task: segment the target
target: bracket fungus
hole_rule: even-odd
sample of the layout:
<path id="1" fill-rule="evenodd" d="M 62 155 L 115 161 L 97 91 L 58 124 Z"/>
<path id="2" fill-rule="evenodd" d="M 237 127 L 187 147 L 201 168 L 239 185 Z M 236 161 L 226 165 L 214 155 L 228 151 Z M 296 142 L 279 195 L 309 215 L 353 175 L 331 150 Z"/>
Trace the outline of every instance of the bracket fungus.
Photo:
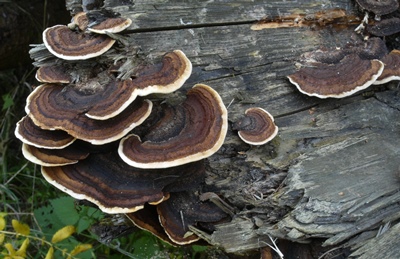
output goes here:
<path id="1" fill-rule="evenodd" d="M 89 21 L 87 16 L 86 13 L 87 12 L 78 12 L 73 16 L 72 21 L 68 26 L 70 29 L 74 29 L 76 25 L 79 29 L 79 30 L 84 31 L 87 29 Z"/>
<path id="2" fill-rule="evenodd" d="M 207 85 L 196 85 L 189 91 L 185 102 L 175 107 L 162 103 L 154 114 L 163 109 L 161 116 L 146 122 L 142 127 L 142 143 L 137 135 L 126 136 L 130 131 L 138 133 L 141 129 L 134 129 L 145 121 L 152 113 L 153 103 L 140 97 L 155 93 L 167 94 L 179 89 L 189 77 L 192 71 L 192 64 L 182 51 L 176 50 L 165 54 L 159 62 L 144 65 L 129 58 L 124 61 L 107 62 L 109 57 L 86 61 L 78 61 L 100 55 L 112 47 L 115 41 L 107 35 L 118 32 L 131 25 L 131 20 L 101 13 L 78 13 L 69 26 L 57 25 L 43 31 L 43 44 L 31 54 L 39 67 L 36 77 L 43 84 L 35 88 L 27 98 L 25 109 L 26 115 L 17 125 L 15 134 L 23 143 L 22 152 L 27 159 L 41 166 L 42 175 L 50 184 L 77 199 L 84 199 L 95 204 L 105 213 L 130 213 L 137 225 L 150 231 L 166 241 L 175 244 L 167 235 L 178 236 L 178 245 L 199 239 L 195 234 L 188 238 L 180 236 L 182 230 L 163 231 L 172 226 L 167 222 L 160 223 L 156 206 L 180 192 L 197 190 L 205 181 L 205 170 L 204 159 L 217 151 L 222 145 L 227 132 L 227 111 L 218 93 Z M 167 209 L 159 209 L 163 219 L 181 213 L 165 205 Z M 188 224 L 196 224 L 198 214 L 188 219 Z M 212 205 L 201 212 L 213 214 Z M 152 218 L 146 218 L 150 210 Z M 75 62 L 55 60 L 58 58 Z M 199 218 L 206 222 L 210 220 Z M 185 232 L 189 226 L 184 226 Z"/>
<path id="3" fill-rule="evenodd" d="M 88 30 L 99 34 L 116 33 L 120 32 L 124 30 L 130 26 L 132 22 L 132 20 L 128 18 L 118 17 L 114 17 L 116 18 L 108 18 L 101 22 L 92 26 L 89 24 Z"/>
<path id="4" fill-rule="evenodd" d="M 39 82 L 46 83 L 58 83 L 67 84 L 71 82 L 71 78 L 69 74 L 65 71 L 64 67 L 63 67 L 59 65 L 54 65 L 56 66 L 49 66 L 39 67 L 36 73 L 35 77 Z"/>
<path id="5" fill-rule="evenodd" d="M 261 108 L 257 107 L 255 108 L 250 108 L 245 111 L 245 116 L 236 121 L 233 126 L 233 129 L 238 130 L 238 134 L 241 139 L 245 142 L 252 145 L 262 145 L 270 141 L 277 135 L 278 131 L 278 127 L 275 125 L 273 116 L 265 110 Z"/>
<path id="6" fill-rule="evenodd" d="M 353 94 L 368 87 L 375 82 L 382 72 L 384 68 L 384 64 L 378 60 L 368 60 L 362 59 L 356 54 L 351 54 L 346 56 L 338 63 L 333 64 L 317 63 L 312 64 L 313 66 L 302 68 L 295 73 L 288 76 L 289 81 L 296 86 L 301 93 L 311 96 L 322 98 L 342 98 Z"/>
<path id="7" fill-rule="evenodd" d="M 25 110 L 28 115 L 36 125 L 43 129 L 50 130 L 62 130 L 76 138 L 98 145 L 112 142 L 124 136 L 135 127 L 143 122 L 149 115 L 153 104 L 148 100 L 137 99 L 132 103 L 122 112 L 116 116 L 107 120 L 94 120 L 82 114 L 84 110 L 88 108 L 87 102 L 92 99 L 90 95 L 87 99 L 84 95 L 67 94 L 70 91 L 63 91 L 64 87 L 60 85 L 52 84 L 45 84 L 38 87 L 28 96 Z"/>
<path id="8" fill-rule="evenodd" d="M 199 162 L 191 163 L 178 167 L 167 169 L 144 170 L 132 167 L 123 162 L 119 157 L 115 151 L 108 152 L 92 153 L 89 157 L 74 164 L 65 166 L 47 167 L 42 167 L 42 174 L 48 182 L 77 199 L 85 199 L 95 204 L 103 211 L 107 213 L 125 213 L 134 212 L 143 208 L 145 203 L 155 205 L 163 201 L 169 197 L 169 193 L 162 190 L 167 186 L 174 183 L 175 179 L 184 178 L 190 182 L 191 178 L 204 177 L 204 167 Z"/>
<path id="9" fill-rule="evenodd" d="M 32 120 L 27 116 L 25 116 L 17 123 L 16 128 L 14 133 L 16 137 L 24 143 L 40 148 L 60 149 L 65 147 L 71 144 L 75 141 L 75 138 L 64 131 L 60 130 L 45 130 L 34 124 Z"/>
<path id="10" fill-rule="evenodd" d="M 381 38 L 377 37 L 369 37 L 368 40 L 356 43 L 353 47 L 346 50 L 347 54 L 350 54 L 355 53 L 362 59 L 372 60 L 373 59 L 380 59 L 384 57 L 388 52 L 388 50 L 385 43 Z"/>
<path id="11" fill-rule="evenodd" d="M 382 73 L 377 79 L 374 83 L 375 85 L 382 84 L 386 83 L 393 80 L 400 80 L 400 50 L 392 50 L 389 54 L 382 58 L 381 60 L 385 65 L 384 69 Z"/>
<path id="12" fill-rule="evenodd" d="M 371 34 L 377 36 L 384 37 L 382 36 L 387 36 L 400 32 L 400 18 L 396 17 L 392 17 L 390 18 L 386 18 L 379 21 L 376 21 L 372 24 L 367 26 L 367 31 Z"/>
<path id="13" fill-rule="evenodd" d="M 92 11 L 88 12 L 80 12 L 75 14 L 69 27 L 73 27 L 78 26 L 79 30 L 83 31 L 87 30 L 96 33 L 101 34 L 114 33 L 118 33 L 124 30 L 130 26 L 132 22 L 132 20 L 128 18 L 118 17 L 111 13 L 107 12 L 107 14 L 103 14 L 98 11 Z"/>
<path id="14" fill-rule="evenodd" d="M 180 165 L 205 158 L 210 156 L 218 150 L 222 145 L 226 135 L 227 129 L 227 111 L 218 93 L 209 86 L 201 84 L 196 84 L 187 94 L 187 98 L 181 105 L 174 107 L 166 108 L 165 116 L 158 121 L 149 131 L 143 143 L 139 136 L 134 134 L 129 135 L 121 140 L 119 148 L 119 153 L 122 159 L 129 165 L 141 168 L 166 168 Z"/>
<path id="15" fill-rule="evenodd" d="M 372 12 L 377 15 L 383 15 L 388 14 L 394 12 L 399 8 L 399 4 L 398 0 L 356 0 L 360 7 L 365 10 Z"/>
<path id="16" fill-rule="evenodd" d="M 157 214 L 158 212 L 160 222 L 170 239 L 175 243 L 181 245 L 186 245 L 198 241 L 200 238 L 189 230 L 189 226 L 194 226 L 201 222 L 204 223 L 217 222 L 229 216 L 213 203 L 208 201 L 202 202 L 199 199 L 193 192 L 179 192 L 177 193 L 172 193 L 170 199 L 157 205 Z"/>
<path id="17" fill-rule="evenodd" d="M 160 239 L 174 246 L 176 245 L 168 236 L 161 225 L 157 212 L 157 207 L 145 204 L 143 209 L 130 213 L 126 213 L 126 215 L 132 222 L 136 226 L 141 229 L 149 232 Z"/>
<path id="18" fill-rule="evenodd" d="M 102 55 L 112 47 L 115 42 L 115 40 L 105 35 L 84 33 L 82 32 L 77 32 L 70 29 L 64 25 L 57 25 L 47 28 L 43 33 L 43 41 L 47 49 L 55 56 L 61 59 L 68 60 L 83 60 Z"/>
<path id="19" fill-rule="evenodd" d="M 60 166 L 77 163 L 77 162 L 86 158 L 89 154 L 89 153 L 81 149 L 77 146 L 73 144 L 66 147 L 62 149 L 54 149 L 38 148 L 24 143 L 22 147 L 22 152 L 25 158 L 30 161 L 36 164 L 43 166 Z"/>

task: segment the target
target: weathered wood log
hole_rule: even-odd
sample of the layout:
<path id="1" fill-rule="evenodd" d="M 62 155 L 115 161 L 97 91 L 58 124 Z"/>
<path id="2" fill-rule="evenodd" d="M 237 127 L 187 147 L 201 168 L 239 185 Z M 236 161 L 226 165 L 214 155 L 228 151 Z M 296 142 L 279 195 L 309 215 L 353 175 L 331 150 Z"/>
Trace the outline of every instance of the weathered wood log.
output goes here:
<path id="1" fill-rule="evenodd" d="M 186 53 L 193 64 L 192 76 L 178 93 L 182 95 L 195 83 L 207 83 L 219 92 L 228 108 L 230 122 L 235 121 L 247 108 L 256 106 L 266 108 L 275 118 L 280 130 L 278 136 L 269 144 L 259 147 L 252 147 L 241 142 L 233 130 L 229 130 L 225 143 L 219 152 L 209 159 L 207 183 L 203 190 L 217 192 L 238 210 L 231 222 L 218 225 L 213 235 L 205 236 L 211 244 L 219 246 L 228 252 L 239 253 L 266 246 L 270 241 L 268 235 L 297 242 L 309 242 L 314 238 L 323 238 L 327 246 L 349 246 L 355 249 L 354 256 L 361 255 L 368 259 L 380 252 L 382 258 L 400 257 L 399 241 L 394 237 L 400 233 L 398 224 L 378 237 L 373 237 L 379 227 L 387 222 L 396 222 L 400 217 L 399 167 L 400 143 L 400 93 L 396 83 L 372 87 L 358 94 L 341 100 L 333 99 L 322 100 L 301 95 L 286 77 L 295 70 L 295 63 L 301 53 L 323 47 L 340 47 L 353 37 L 362 37 L 353 33 L 356 26 L 352 23 L 334 24 L 317 20 L 309 26 L 267 29 L 257 31 L 251 30 L 251 25 L 257 20 L 267 17 L 280 17 L 300 13 L 312 20 L 317 12 L 341 7 L 347 16 L 358 15 L 353 2 L 341 0 L 300 2 L 276 1 L 209 1 L 205 2 L 191 1 L 130 1 L 106 0 L 104 6 L 132 19 L 133 23 L 125 35 L 127 39 L 126 53 L 141 53 L 150 59 L 177 48 Z M 373 244 L 376 250 L 370 248 Z"/>

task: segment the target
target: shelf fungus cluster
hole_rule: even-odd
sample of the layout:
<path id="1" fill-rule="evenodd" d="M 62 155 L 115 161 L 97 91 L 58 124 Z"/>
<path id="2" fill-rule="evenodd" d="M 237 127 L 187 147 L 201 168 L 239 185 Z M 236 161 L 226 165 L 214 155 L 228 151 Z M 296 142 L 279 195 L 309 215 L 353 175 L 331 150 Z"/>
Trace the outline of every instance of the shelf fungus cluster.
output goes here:
<path id="1" fill-rule="evenodd" d="M 329 50 L 319 50 L 303 54 L 303 61 L 300 69 L 288 76 L 289 81 L 296 86 L 299 91 L 304 94 L 320 98 L 342 98 L 353 94 L 367 88 L 372 85 L 377 84 L 382 84 L 394 80 L 400 80 L 399 51 L 395 49 L 389 53 L 383 41 L 376 36 L 365 41 L 339 49 Z"/>
<path id="2" fill-rule="evenodd" d="M 41 166 L 44 178 L 51 184 L 75 198 L 88 200 L 107 213 L 125 213 L 139 227 L 147 230 L 173 244 L 186 244 L 199 240 L 198 236 L 189 231 L 189 225 L 212 231 L 212 224 L 226 218 L 227 214 L 210 201 L 200 201 L 198 196 L 205 177 L 205 159 L 215 153 L 223 144 L 228 128 L 227 111 L 218 93 L 207 85 L 197 84 L 187 92 L 186 98 L 181 104 L 171 105 L 166 102 L 151 101 L 149 95 L 170 93 L 180 88 L 191 74 L 192 64 L 180 49 L 166 53 L 159 62 L 138 66 L 129 78 L 121 79 L 116 75 L 114 62 L 99 64 L 95 57 L 110 48 L 116 41 L 107 35 L 118 32 L 129 26 L 130 22 L 117 16 L 94 25 L 89 16 L 79 13 L 73 20 L 73 25 L 68 26 L 58 25 L 45 30 L 42 38 L 48 51 L 61 60 L 39 68 L 36 77 L 42 84 L 35 88 L 27 98 L 25 110 L 27 115 L 17 123 L 15 134 L 23 143 L 23 155 L 29 160 Z M 75 76 L 80 72 L 73 70 L 81 64 L 85 69 L 86 76 Z"/>

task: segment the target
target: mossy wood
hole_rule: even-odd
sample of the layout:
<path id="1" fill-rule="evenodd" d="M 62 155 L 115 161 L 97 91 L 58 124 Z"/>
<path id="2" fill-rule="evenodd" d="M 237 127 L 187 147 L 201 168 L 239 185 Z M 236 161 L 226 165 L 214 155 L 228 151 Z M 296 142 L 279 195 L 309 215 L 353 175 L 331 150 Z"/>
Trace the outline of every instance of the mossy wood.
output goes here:
<path id="1" fill-rule="evenodd" d="M 228 252 L 242 253 L 265 246 L 271 236 L 298 242 L 307 242 L 315 238 L 325 239 L 324 245 L 349 245 L 360 255 L 371 259 L 378 250 L 381 256 L 400 257 L 399 242 L 392 242 L 400 232 L 398 224 L 382 235 L 375 237 L 379 227 L 388 222 L 396 223 L 400 217 L 400 158 L 400 94 L 397 82 L 377 87 L 373 86 L 362 92 L 344 99 L 319 99 L 302 95 L 285 77 L 295 71 L 295 63 L 302 53 L 324 47 L 340 47 L 354 35 L 354 20 L 340 25 L 318 20 L 306 26 L 251 30 L 251 24 L 263 18 L 274 18 L 300 14 L 312 21 L 315 13 L 341 7 L 349 17 L 362 15 L 355 7 L 354 1 L 347 0 L 313 1 L 150 1 L 129 1 L 107 0 L 104 5 L 132 19 L 133 23 L 125 34 L 129 51 L 148 58 L 155 57 L 176 49 L 182 50 L 193 63 L 193 73 L 182 89 L 172 96 L 181 96 L 196 83 L 205 83 L 217 90 L 228 107 L 229 122 L 236 121 L 248 107 L 261 107 L 272 113 L 279 128 L 279 134 L 271 143 L 258 147 L 252 147 L 242 142 L 234 131 L 229 129 L 225 143 L 218 153 L 209 158 L 207 184 L 203 191 L 211 191 L 219 194 L 237 209 L 231 222 L 218 225 L 216 230 L 208 239 Z M 368 249 L 369 244 L 373 244 L 374 249 Z M 74 1 L 67 1 L 70 8 Z"/>

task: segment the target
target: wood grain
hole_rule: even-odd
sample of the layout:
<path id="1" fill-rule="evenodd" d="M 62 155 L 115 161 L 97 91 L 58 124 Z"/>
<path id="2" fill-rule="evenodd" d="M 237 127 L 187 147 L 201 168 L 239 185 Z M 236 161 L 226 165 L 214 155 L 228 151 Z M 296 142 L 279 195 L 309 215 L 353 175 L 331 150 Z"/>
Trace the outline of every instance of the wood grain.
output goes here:
<path id="1" fill-rule="evenodd" d="M 328 1 L 216 1 L 136 1 L 132 4 L 126 1 L 106 0 L 105 6 L 119 12 L 122 16 L 131 18 L 134 22 L 126 34 L 128 45 L 123 48 L 127 56 L 138 53 L 144 59 L 153 59 L 170 50 L 181 49 L 193 63 L 193 73 L 182 89 L 167 98 L 172 99 L 180 97 L 196 83 L 205 83 L 217 90 L 228 107 L 230 122 L 235 121 L 247 108 L 258 106 L 267 110 L 273 115 L 280 130 L 277 137 L 269 144 L 259 147 L 252 147 L 240 141 L 236 132 L 229 130 L 225 143 L 218 153 L 208 159 L 208 173 L 206 191 L 218 192 L 238 210 L 232 222 L 219 225 L 214 233 L 207 237 L 211 243 L 220 246 L 228 252 L 244 252 L 266 246 L 269 241 L 268 235 L 298 242 L 306 242 L 316 238 L 325 238 L 325 245 L 338 245 L 344 242 L 355 247 L 354 240 L 370 242 L 381 249 L 392 249 L 398 256 L 400 249 L 392 242 L 385 242 L 360 234 L 374 231 L 387 220 L 396 221 L 400 216 L 399 168 L 400 144 L 400 95 L 397 82 L 371 87 L 364 91 L 348 98 L 322 100 L 302 95 L 285 77 L 296 70 L 295 64 L 302 53 L 319 48 L 340 47 L 353 37 L 361 37 L 353 33 L 354 25 L 338 28 L 333 25 L 267 29 L 255 31 L 250 28 L 255 21 L 267 17 L 274 17 L 300 13 L 312 16 L 315 12 L 335 8 L 342 8 L 349 14 L 357 14 L 353 1 L 332 0 Z M 357 253 L 369 258 L 376 253 L 365 245 Z M 382 236 L 400 234 L 397 226 Z"/>

